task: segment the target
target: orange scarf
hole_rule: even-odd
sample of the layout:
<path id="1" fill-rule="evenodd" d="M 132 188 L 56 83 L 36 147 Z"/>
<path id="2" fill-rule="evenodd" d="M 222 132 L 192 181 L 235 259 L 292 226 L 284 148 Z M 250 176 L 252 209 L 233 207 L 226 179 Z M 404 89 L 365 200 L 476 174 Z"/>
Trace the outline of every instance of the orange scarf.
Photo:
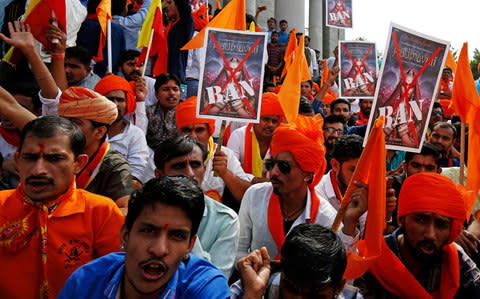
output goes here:
<path id="1" fill-rule="evenodd" d="M 13 146 L 17 148 L 19 148 L 20 142 L 20 137 L 18 132 L 14 131 L 9 131 L 5 130 L 3 124 L 1 124 L 0 127 L 0 134 L 4 139 L 6 142 Z"/>
<path id="2" fill-rule="evenodd" d="M 279 260 L 281 256 L 281 249 L 285 240 L 285 233 L 283 223 L 283 218 L 278 195 L 272 192 L 268 208 L 268 224 L 269 230 L 277 246 L 278 252 L 279 252 L 275 259 L 275 260 Z M 320 201 L 313 187 L 309 185 L 309 188 L 311 196 L 311 207 L 309 223 L 314 223 L 319 207 Z"/>
<path id="3" fill-rule="evenodd" d="M 82 170 L 77 176 L 76 181 L 78 188 L 82 189 L 86 189 L 88 186 L 98 173 L 100 167 L 103 162 L 106 155 L 109 151 L 111 145 L 107 142 L 103 142 L 99 149 L 93 158 Z"/>
<path id="4" fill-rule="evenodd" d="M 48 201 L 34 201 L 27 197 L 21 184 L 20 183 L 10 200 L 19 200 L 23 202 L 27 214 L 21 218 L 5 224 L 0 228 L 0 247 L 4 248 L 9 252 L 17 252 L 27 245 L 38 228 L 40 233 L 41 251 L 42 278 L 39 291 L 39 298 L 48 298 L 49 288 L 47 272 L 47 260 L 48 220 L 48 215 L 54 211 L 63 200 L 72 197 L 75 187 L 75 182 L 74 178 L 66 192 L 54 200 Z"/>
<path id="5" fill-rule="evenodd" d="M 440 81 L 440 91 L 449 92 L 451 91 L 449 84 L 453 81 L 452 80 L 448 80 L 446 83 L 442 78 Z"/>
<path id="6" fill-rule="evenodd" d="M 368 123 L 369 119 L 364 116 L 361 110 L 357 112 L 357 114 L 359 118 L 356 123 L 356 125 L 363 125 Z"/>
<path id="7" fill-rule="evenodd" d="M 343 195 L 341 193 L 340 188 L 339 190 L 336 180 L 335 170 L 334 172 L 333 168 L 330 172 L 330 178 L 332 185 L 334 191 L 337 199 L 340 205 L 343 199 Z"/>
<path id="8" fill-rule="evenodd" d="M 260 178 L 263 177 L 263 161 L 261 157 L 259 146 L 255 134 L 252 129 L 253 125 L 251 122 L 246 129 L 244 151 L 244 156 L 243 167 L 245 172 L 253 175 Z"/>
<path id="9" fill-rule="evenodd" d="M 382 254 L 369 270 L 383 286 L 386 290 L 401 298 L 434 299 L 445 299 L 454 297 L 459 287 L 459 262 L 458 253 L 456 247 L 451 243 L 444 247 L 443 263 L 441 267 L 441 274 L 440 289 L 430 294 L 423 287 L 399 259 L 390 249 L 383 239 L 382 246 Z"/>

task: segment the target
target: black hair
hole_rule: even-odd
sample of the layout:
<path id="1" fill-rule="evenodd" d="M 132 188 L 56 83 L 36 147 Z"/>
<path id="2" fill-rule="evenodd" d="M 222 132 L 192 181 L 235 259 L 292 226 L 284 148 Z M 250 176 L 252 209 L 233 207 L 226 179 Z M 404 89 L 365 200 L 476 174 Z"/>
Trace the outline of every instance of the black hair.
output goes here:
<path id="1" fill-rule="evenodd" d="M 439 107 L 442 111 L 443 114 L 443 109 L 442 105 L 438 102 L 434 102 L 432 110 L 433 112 L 433 109 L 438 109 Z"/>
<path id="2" fill-rule="evenodd" d="M 311 41 L 311 38 L 307 35 L 305 35 L 305 38 L 309 41 Z"/>
<path id="3" fill-rule="evenodd" d="M 128 213 L 125 220 L 125 227 L 129 232 L 132 228 L 134 223 L 146 206 L 154 207 L 156 203 L 161 203 L 170 206 L 178 207 L 186 213 L 192 224 L 190 239 L 197 233 L 200 222 L 203 216 L 205 205 L 203 192 L 194 180 L 185 176 L 166 176 L 152 179 L 146 183 L 139 189 L 132 193 L 128 205 Z"/>
<path id="4" fill-rule="evenodd" d="M 246 16 L 246 23 L 247 25 L 251 23 L 251 22 L 255 22 L 255 18 L 250 14 L 247 13 Z"/>
<path id="5" fill-rule="evenodd" d="M 122 51 L 119 56 L 117 62 L 117 68 L 121 67 L 126 61 L 132 60 L 140 56 L 141 53 L 138 51 L 133 49 L 129 49 L 129 50 Z"/>
<path id="6" fill-rule="evenodd" d="M 339 138 L 337 138 L 334 144 L 333 157 L 341 163 L 343 163 L 352 159 L 355 159 L 360 157 L 363 150 L 363 138 L 358 135 L 353 134 L 349 135 L 345 135 Z"/>
<path id="7" fill-rule="evenodd" d="M 447 122 L 436 122 L 432 130 L 433 132 L 436 128 L 440 128 L 449 129 L 453 131 L 453 139 L 457 138 L 457 131 L 454 125 L 451 124 Z"/>
<path id="8" fill-rule="evenodd" d="M 434 157 L 435 163 L 438 167 L 442 166 L 440 164 L 442 158 L 442 154 L 440 150 L 434 145 L 430 143 L 426 142 L 425 142 L 422 147 L 420 153 L 407 152 L 405 156 L 405 161 L 407 165 L 412 160 L 415 155 L 430 156 Z"/>
<path id="9" fill-rule="evenodd" d="M 313 88 L 313 81 L 311 80 L 308 80 L 304 81 L 301 82 L 308 82 L 311 88 Z"/>
<path id="10" fill-rule="evenodd" d="M 113 0 L 111 3 L 111 14 L 114 15 L 123 15 L 126 5 L 127 0 Z"/>
<path id="11" fill-rule="evenodd" d="M 310 223 L 297 225 L 287 236 L 281 250 L 281 260 L 282 272 L 291 280 L 310 283 L 314 285 L 323 284 L 327 284 L 333 287 L 337 287 L 343 279 L 343 275 L 345 271 L 347 262 L 346 251 L 342 242 L 338 235 L 330 229 L 324 227 L 318 224 Z"/>
<path id="12" fill-rule="evenodd" d="M 345 99 L 341 98 L 338 98 L 332 102 L 330 106 L 330 107 L 333 114 L 334 109 L 337 104 L 341 104 L 342 103 L 348 105 L 348 108 L 350 112 L 351 110 L 351 105 L 349 101 Z"/>
<path id="13" fill-rule="evenodd" d="M 46 117 L 37 118 L 26 124 L 20 135 L 20 142 L 18 152 L 21 152 L 23 144 L 27 135 L 30 137 L 49 138 L 64 134 L 70 138 L 70 146 L 76 160 L 79 155 L 83 153 L 86 142 L 84 134 L 77 125 L 65 118 L 57 116 L 44 116 Z"/>
<path id="14" fill-rule="evenodd" d="M 276 24 L 277 24 L 277 22 L 275 18 L 274 17 L 270 17 L 267 21 L 267 22 L 271 20 Z"/>
<path id="15" fill-rule="evenodd" d="M 164 74 L 160 74 L 156 79 L 154 86 L 155 91 L 158 92 L 158 89 L 163 85 L 167 83 L 172 80 L 175 81 L 175 82 L 178 86 L 180 89 L 181 82 L 178 76 L 174 74 L 168 73 L 162 73 Z"/>
<path id="16" fill-rule="evenodd" d="M 177 136 L 168 139 L 162 142 L 156 147 L 154 155 L 154 162 L 157 169 L 163 170 L 166 162 L 178 157 L 186 155 L 193 151 L 195 145 L 201 149 L 202 153 L 202 161 L 206 160 L 208 153 L 206 146 L 204 144 L 190 136 Z"/>
<path id="17" fill-rule="evenodd" d="M 330 114 L 332 115 L 327 116 L 324 121 L 324 128 L 326 124 L 341 123 L 345 126 L 346 124 L 346 120 L 344 116 L 342 115 L 336 115 Z"/>
<path id="18" fill-rule="evenodd" d="M 299 113 L 310 113 L 314 112 L 314 110 L 312 104 L 309 99 L 303 96 L 300 97 L 299 108 Z"/>
<path id="19" fill-rule="evenodd" d="M 278 23 L 280 24 L 284 23 L 288 24 L 288 22 L 284 19 L 283 19 Z"/>
<path id="20" fill-rule="evenodd" d="M 96 9 L 99 4 L 102 1 L 100 0 L 89 0 L 87 3 L 87 10 L 88 14 L 96 14 Z"/>
<path id="21" fill-rule="evenodd" d="M 274 34 L 279 35 L 279 32 L 274 30 L 274 31 L 271 32 L 271 36 L 272 35 Z"/>
<path id="22" fill-rule="evenodd" d="M 79 46 L 73 46 L 75 47 L 70 47 L 65 50 L 65 58 L 74 58 L 80 61 L 80 63 L 81 63 L 87 67 L 91 65 L 92 56 L 91 52 L 87 49 L 83 47 Z"/>
<path id="23" fill-rule="evenodd" d="M 13 83 L 6 87 L 7 88 L 5 89 L 13 95 L 20 95 L 28 97 L 32 98 L 32 102 L 35 112 L 42 108 L 42 104 L 39 97 L 38 93 L 40 89 L 36 82 L 32 81 L 14 81 Z"/>
<path id="24" fill-rule="evenodd" d="M 266 90 L 268 87 L 272 87 L 274 88 L 277 86 L 272 82 L 265 82 L 263 86 L 263 92 L 266 92 Z"/>

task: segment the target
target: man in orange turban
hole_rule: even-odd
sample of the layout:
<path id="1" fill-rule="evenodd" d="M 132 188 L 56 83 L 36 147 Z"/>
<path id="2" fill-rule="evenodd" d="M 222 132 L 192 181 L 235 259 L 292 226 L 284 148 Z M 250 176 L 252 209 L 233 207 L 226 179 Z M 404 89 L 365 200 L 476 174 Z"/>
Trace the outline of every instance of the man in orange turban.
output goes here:
<path id="1" fill-rule="evenodd" d="M 475 264 L 461 248 L 452 242 L 456 239 L 462 228 L 466 213 L 462 194 L 450 179 L 439 174 L 423 172 L 414 175 L 406 179 L 400 192 L 398 206 L 398 220 L 400 227 L 384 240 L 380 257 L 364 276 L 355 283 L 362 288 L 362 294 L 368 294 L 373 298 L 480 298 L 480 271 Z"/>
<path id="2" fill-rule="evenodd" d="M 232 195 L 237 202 L 241 201 L 243 195 L 250 185 L 251 176 L 247 175 L 242 168 L 240 163 L 230 148 L 222 147 L 220 152 L 216 152 L 216 145 L 213 140 L 212 135 L 215 129 L 215 120 L 212 119 L 196 118 L 197 97 L 195 96 L 187 99 L 177 106 L 175 117 L 179 135 L 189 135 L 201 142 L 207 147 L 209 153 L 205 162 L 206 170 L 201 187 L 206 195 L 218 201 L 222 201 L 222 197 L 226 186 L 229 189 Z M 218 176 L 214 176 L 214 171 L 218 172 Z"/>
<path id="3" fill-rule="evenodd" d="M 320 181 L 325 169 L 325 149 L 322 143 L 323 139 L 322 127 L 323 121 L 320 115 L 313 117 L 306 117 L 299 115 L 295 123 L 286 125 L 280 125 L 274 133 L 270 148 L 271 158 L 265 161 L 265 167 L 269 172 L 270 182 L 256 184 L 249 188 L 243 198 L 239 213 L 240 223 L 240 233 L 239 248 L 237 252 L 237 260 L 251 251 L 266 247 L 271 257 L 275 259 L 279 259 L 280 250 L 286 237 L 292 228 L 302 223 L 317 223 L 327 227 L 331 226 L 337 213 L 329 203 L 315 193 L 314 186 Z M 355 201 L 356 206 L 348 205 L 343 228 L 338 232 L 346 247 L 350 248 L 357 232 L 356 227 L 359 217 L 366 211 L 366 201 Z"/>
<path id="4" fill-rule="evenodd" d="M 76 183 L 78 188 L 85 189 L 91 192 L 109 197 L 115 201 L 119 207 L 123 208 L 127 207 L 129 196 L 133 192 L 130 168 L 127 161 L 120 153 L 111 150 L 110 144 L 105 141 L 109 126 L 114 123 L 117 118 L 118 110 L 114 103 L 98 93 L 82 87 L 71 87 L 63 91 L 60 97 L 58 107 L 58 114 L 69 119 L 80 127 L 86 138 L 86 144 L 84 152 L 89 157 L 88 164 L 77 174 Z"/>
<path id="5" fill-rule="evenodd" d="M 112 102 L 116 104 L 118 115 L 115 121 L 108 127 L 107 141 L 111 144 L 112 148 L 122 154 L 128 162 L 130 166 L 132 177 L 137 185 L 146 181 L 144 174 L 150 155 L 146 141 L 145 134 L 141 129 L 134 125 L 132 117 L 128 120 L 123 116 L 130 115 L 135 111 L 136 103 L 136 98 L 135 93 L 132 87 L 135 84 L 139 88 L 139 84 L 143 84 L 143 91 L 147 90 L 144 81 L 128 83 L 124 78 L 114 75 L 108 75 L 100 80 L 95 87 L 95 91 L 103 95 Z M 138 95 L 142 96 L 140 101 L 144 100 L 145 92 L 139 92 Z"/>
<path id="6" fill-rule="evenodd" d="M 246 173 L 252 174 L 256 177 L 261 179 L 264 175 L 263 164 L 264 160 L 270 158 L 270 144 L 274 133 L 277 127 L 283 122 L 284 114 L 281 106 L 278 100 L 278 95 L 268 92 L 262 95 L 260 118 L 260 123 L 256 124 L 250 124 L 233 131 L 226 146 L 231 149 L 242 164 Z"/>

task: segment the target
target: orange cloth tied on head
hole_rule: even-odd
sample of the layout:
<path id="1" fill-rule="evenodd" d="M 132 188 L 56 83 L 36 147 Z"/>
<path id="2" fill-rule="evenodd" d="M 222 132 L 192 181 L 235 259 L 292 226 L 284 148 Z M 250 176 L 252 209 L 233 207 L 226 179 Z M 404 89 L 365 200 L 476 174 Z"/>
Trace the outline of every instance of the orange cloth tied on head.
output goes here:
<path id="1" fill-rule="evenodd" d="M 177 106 L 175 114 L 176 122 L 178 130 L 179 130 L 183 127 L 190 125 L 197 124 L 202 124 L 204 123 L 208 125 L 209 129 L 209 134 L 211 137 L 215 129 L 215 120 L 213 119 L 201 118 L 197 118 L 196 116 L 197 96 L 192 96 L 181 103 Z"/>
<path id="2" fill-rule="evenodd" d="M 118 113 L 116 105 L 105 97 L 94 91 L 81 87 L 71 87 L 63 91 L 59 101 L 58 110 L 58 114 L 64 117 L 79 118 L 86 119 L 100 123 L 110 125 L 116 120 Z"/>
<path id="3" fill-rule="evenodd" d="M 275 130 L 270 146 L 270 152 L 272 156 L 276 155 L 283 152 L 289 152 L 293 155 L 295 160 L 303 171 L 315 173 L 313 181 L 310 185 L 314 186 L 319 182 L 325 171 L 326 166 L 325 153 L 325 148 L 323 144 L 323 119 L 321 115 L 317 115 L 313 117 L 305 117 L 299 114 L 295 122 L 296 123 L 282 124 Z"/>
<path id="4" fill-rule="evenodd" d="M 136 102 L 134 90 L 127 80 L 119 76 L 115 75 L 108 75 L 101 79 L 96 85 L 94 90 L 102 95 L 104 95 L 112 91 L 117 90 L 121 90 L 125 92 L 126 98 L 126 111 L 125 115 L 127 115 L 135 110 L 136 106 Z"/>
<path id="5" fill-rule="evenodd" d="M 315 82 L 313 82 L 313 87 L 315 90 L 317 94 L 320 90 L 320 89 L 317 83 Z"/>
<path id="6" fill-rule="evenodd" d="M 279 122 L 283 122 L 284 114 L 283 110 L 280 103 L 278 99 L 278 95 L 274 93 L 270 92 L 269 92 L 262 94 L 261 109 L 260 116 L 271 115 L 278 115 L 280 118 Z"/>
<path id="7" fill-rule="evenodd" d="M 452 219 L 449 239 L 447 243 L 453 242 L 460 233 L 466 214 L 463 196 L 451 179 L 436 173 L 430 173 L 424 172 L 408 177 L 403 184 L 399 195 L 398 206 L 398 218 L 405 215 L 415 213 L 433 213 L 447 217 Z"/>

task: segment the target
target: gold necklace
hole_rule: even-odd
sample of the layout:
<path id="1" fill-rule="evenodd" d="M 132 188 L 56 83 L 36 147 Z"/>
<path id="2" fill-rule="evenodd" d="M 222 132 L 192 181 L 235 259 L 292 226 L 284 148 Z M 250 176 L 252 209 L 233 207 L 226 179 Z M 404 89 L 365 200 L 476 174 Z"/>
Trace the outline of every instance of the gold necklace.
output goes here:
<path id="1" fill-rule="evenodd" d="M 299 212 L 303 210 L 305 207 L 305 205 L 302 206 L 298 209 L 287 215 L 285 215 L 286 213 L 285 214 L 282 208 L 282 213 L 283 219 L 286 223 L 287 220 L 288 222 L 290 218 L 295 215 Z"/>

